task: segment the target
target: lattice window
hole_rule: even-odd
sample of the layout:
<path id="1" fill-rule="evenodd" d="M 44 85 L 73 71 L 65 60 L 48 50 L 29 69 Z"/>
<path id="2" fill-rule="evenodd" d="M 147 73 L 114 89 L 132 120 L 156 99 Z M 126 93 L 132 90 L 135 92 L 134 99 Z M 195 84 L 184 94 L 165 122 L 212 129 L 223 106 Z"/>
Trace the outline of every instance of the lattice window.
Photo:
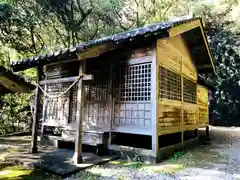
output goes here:
<path id="1" fill-rule="evenodd" d="M 90 101 L 101 100 L 107 100 L 108 94 L 108 82 L 107 80 L 103 82 L 99 82 L 99 84 L 92 84 L 90 85 L 88 90 L 89 92 L 88 100 Z"/>
<path id="2" fill-rule="evenodd" d="M 116 90 L 117 91 L 116 98 L 121 101 L 149 101 L 151 97 L 151 63 L 145 63 L 143 64 L 139 64 L 129 65 L 121 67 L 120 74 L 120 82 L 116 82 L 117 87 Z"/>
<path id="3" fill-rule="evenodd" d="M 74 122 L 76 121 L 77 107 L 77 89 L 76 87 L 78 86 L 75 86 L 71 89 L 70 94 L 70 99 L 71 103 L 69 109 L 70 107 L 70 114 L 69 123 Z"/>
<path id="4" fill-rule="evenodd" d="M 63 96 L 55 98 L 47 98 L 46 101 L 46 112 L 45 116 L 48 122 L 54 123 L 55 124 L 66 123 L 69 117 L 69 93 L 67 93 L 63 95 Z M 56 96 L 66 90 L 70 85 L 70 83 L 65 83 L 57 84 L 59 83 L 55 83 L 53 84 L 47 85 L 47 93 L 50 95 Z"/>
<path id="5" fill-rule="evenodd" d="M 181 101 L 181 76 L 165 68 L 160 66 L 159 71 L 159 98 L 162 98 L 174 100 Z"/>
<path id="6" fill-rule="evenodd" d="M 196 103 L 197 88 L 197 84 L 193 82 L 192 81 L 185 78 L 183 80 L 183 101 L 189 103 L 196 104 L 197 102 Z"/>

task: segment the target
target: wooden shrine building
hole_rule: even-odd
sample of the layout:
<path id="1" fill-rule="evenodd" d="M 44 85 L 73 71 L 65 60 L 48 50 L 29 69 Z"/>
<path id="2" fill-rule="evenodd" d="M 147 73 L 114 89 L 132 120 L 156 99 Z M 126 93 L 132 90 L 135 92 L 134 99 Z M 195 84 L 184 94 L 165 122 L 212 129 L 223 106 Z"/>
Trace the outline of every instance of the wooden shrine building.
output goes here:
<path id="1" fill-rule="evenodd" d="M 136 151 L 141 148 L 147 156 L 156 161 L 159 157 L 159 150 L 165 142 L 160 138 L 167 135 L 180 134 L 179 141 L 184 142 L 184 132 L 195 131 L 199 128 L 208 126 L 208 85 L 199 80 L 199 73 L 215 73 L 214 65 L 204 31 L 202 22 L 200 18 L 183 18 L 154 24 L 103 38 L 75 45 L 71 48 L 14 62 L 12 66 L 14 71 L 20 71 L 30 68 L 36 67 L 38 71 L 38 84 L 41 86 L 36 89 L 36 104 L 32 150 L 36 151 L 37 124 L 41 122 L 42 127 L 41 136 L 56 136 L 59 140 L 75 142 L 75 161 L 79 163 L 81 159 L 82 144 L 100 145 L 109 150 L 126 148 Z M 40 99 L 43 103 L 39 103 Z"/>

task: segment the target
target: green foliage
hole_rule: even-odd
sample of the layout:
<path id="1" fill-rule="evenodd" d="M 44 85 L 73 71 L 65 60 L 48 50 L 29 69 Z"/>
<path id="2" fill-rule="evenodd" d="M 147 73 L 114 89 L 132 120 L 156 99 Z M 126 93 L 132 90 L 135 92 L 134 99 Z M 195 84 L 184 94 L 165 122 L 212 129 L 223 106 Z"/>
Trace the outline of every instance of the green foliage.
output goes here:
<path id="1" fill-rule="evenodd" d="M 129 162 L 121 164 L 122 165 L 126 167 L 137 169 L 142 167 L 144 165 L 144 161 L 142 157 L 137 153 L 135 153 L 131 159 L 130 158 Z"/>
<path id="2" fill-rule="evenodd" d="M 177 160 L 185 154 L 186 153 L 182 151 L 178 151 L 176 152 L 175 152 L 171 159 L 172 161 L 176 161 Z"/>
<path id="3" fill-rule="evenodd" d="M 135 154 L 133 158 L 133 162 L 134 162 L 131 167 L 134 168 L 138 168 L 142 167 L 142 166 L 144 163 L 144 161 L 142 157 L 140 156 L 142 155 L 136 154 Z"/>
<path id="4" fill-rule="evenodd" d="M 7 94 L 1 98 L 3 105 L 0 110 L 1 115 L 0 126 L 0 135 L 7 134 L 15 132 L 25 132 L 30 130 L 31 121 L 32 115 L 30 110 L 29 101 L 29 100 L 32 95 L 33 94 Z"/>
<path id="5" fill-rule="evenodd" d="M 240 58 L 239 49 L 239 37 L 238 33 L 234 27 L 237 23 L 237 21 L 232 21 L 232 18 L 230 17 L 233 7 L 239 5 L 239 3 L 235 1 L 221 1 L 219 9 L 224 5 L 223 11 L 217 11 L 208 7 L 205 7 L 205 14 L 206 26 L 206 30 L 216 67 L 217 75 L 216 77 L 209 75 L 206 79 L 216 87 L 216 92 L 211 94 L 210 105 L 210 111 L 212 114 L 213 123 L 217 125 L 239 125 L 240 107 L 239 101 L 240 93 L 240 89 L 239 85 L 240 79 L 239 62 Z"/>

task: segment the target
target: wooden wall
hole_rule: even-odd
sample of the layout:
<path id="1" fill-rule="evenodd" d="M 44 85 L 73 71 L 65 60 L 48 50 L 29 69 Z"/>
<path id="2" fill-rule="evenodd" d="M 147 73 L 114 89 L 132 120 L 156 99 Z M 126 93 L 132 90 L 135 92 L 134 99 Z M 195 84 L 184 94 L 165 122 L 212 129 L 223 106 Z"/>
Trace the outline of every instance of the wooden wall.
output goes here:
<path id="1" fill-rule="evenodd" d="M 159 92 L 158 105 L 158 111 L 157 109 L 158 119 L 157 124 L 158 134 L 160 135 L 196 129 L 200 126 L 202 127 L 208 125 L 208 95 L 208 90 L 202 86 L 197 85 L 197 70 L 194 62 L 187 48 L 181 35 L 179 35 L 169 38 L 165 38 L 157 40 L 156 54 L 157 58 L 157 78 L 158 84 L 157 91 Z M 172 91 L 168 94 L 167 91 Z M 167 76 L 171 78 L 168 80 Z"/>
<path id="2" fill-rule="evenodd" d="M 151 101 L 151 89 L 152 59 L 156 59 L 153 52 L 153 47 L 149 45 L 144 47 L 129 49 L 119 55 L 114 63 L 112 54 L 94 59 L 90 59 L 86 63 L 86 74 L 90 74 L 94 77 L 93 81 L 85 83 L 84 100 L 84 112 L 83 127 L 84 131 L 94 131 L 107 132 L 109 131 L 136 134 L 151 135 L 152 125 L 151 114 L 152 110 Z M 44 124 L 47 126 L 60 126 L 71 129 L 75 129 L 76 116 L 77 112 L 77 90 L 75 86 L 62 97 L 53 99 L 46 101 L 44 98 Z M 75 64 L 70 68 L 67 62 L 63 64 L 55 64 L 45 67 L 45 71 L 46 80 L 51 79 L 65 78 L 71 76 L 77 76 L 79 67 Z M 60 83 L 48 84 L 45 89 L 48 93 L 53 95 L 60 94 L 70 86 L 72 82 L 70 83 Z"/>

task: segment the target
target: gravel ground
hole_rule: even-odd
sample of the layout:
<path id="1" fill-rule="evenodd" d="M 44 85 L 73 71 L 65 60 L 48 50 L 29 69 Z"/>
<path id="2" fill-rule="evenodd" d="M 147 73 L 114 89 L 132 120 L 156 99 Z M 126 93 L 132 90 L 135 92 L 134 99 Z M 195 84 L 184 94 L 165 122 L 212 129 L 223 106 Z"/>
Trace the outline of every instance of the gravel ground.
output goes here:
<path id="1" fill-rule="evenodd" d="M 173 158 L 156 165 L 142 165 L 139 169 L 133 164 L 121 161 L 114 161 L 104 165 L 91 168 L 65 179 L 70 180 L 80 179 L 83 180 L 93 180 L 97 179 L 102 180 L 129 180 L 133 179 L 146 180 L 213 180 L 225 180 L 240 179 L 240 155 L 239 151 L 240 147 L 240 128 L 210 127 L 211 145 L 203 146 L 189 150 L 184 155 L 181 151 L 181 156 L 177 158 Z M 9 148 L 9 143 L 0 139 L 0 155 Z M 11 147 L 16 147 L 28 144 L 30 139 L 21 139 L 11 145 Z M 49 179 L 52 179 L 49 175 Z"/>
<path id="2" fill-rule="evenodd" d="M 66 179 L 72 180 L 81 178 L 90 177 L 93 179 L 124 180 L 136 179 L 143 180 L 203 180 L 225 180 L 240 179 L 240 155 L 239 151 L 240 143 L 240 128 L 231 128 L 215 127 L 211 127 L 210 130 L 212 142 L 211 145 L 204 146 L 190 150 L 180 157 L 176 159 L 172 159 L 156 165 L 144 165 L 140 168 L 135 168 L 128 166 L 122 162 L 118 161 L 102 166 L 92 168 Z M 82 175 L 87 172 L 87 174 Z"/>

